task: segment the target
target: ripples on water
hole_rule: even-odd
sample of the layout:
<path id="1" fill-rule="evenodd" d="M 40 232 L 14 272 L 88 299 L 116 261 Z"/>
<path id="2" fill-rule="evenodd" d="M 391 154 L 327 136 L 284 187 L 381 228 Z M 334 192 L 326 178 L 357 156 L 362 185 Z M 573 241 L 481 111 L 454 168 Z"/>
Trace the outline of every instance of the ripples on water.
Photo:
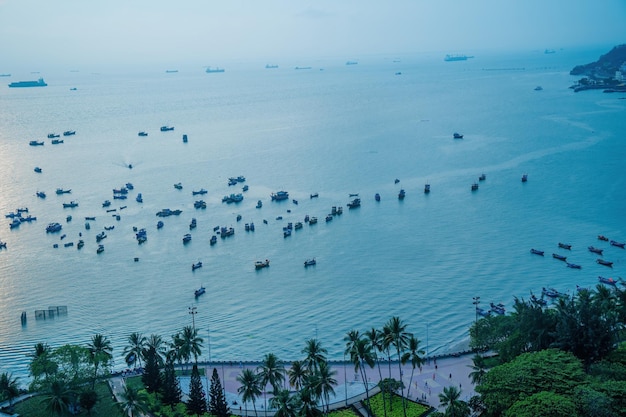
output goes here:
<path id="1" fill-rule="evenodd" d="M 445 63 L 439 59 L 394 63 L 378 58 L 349 67 L 328 63 L 324 71 L 299 72 L 284 68 L 271 72 L 255 68 L 234 68 L 222 74 L 179 73 L 114 76 L 77 73 L 46 75 L 46 89 L 2 90 L 0 124 L 0 208 L 4 214 L 26 205 L 39 220 L 0 233 L 9 248 L 0 252 L 0 280 L 3 313 L 0 317 L 0 369 L 27 376 L 26 355 L 36 342 L 86 344 L 97 331 L 110 337 L 118 367 L 123 367 L 122 351 L 128 334 L 135 331 L 168 337 L 191 323 L 188 307 L 197 306 L 195 323 L 202 337 L 211 341 L 212 360 L 257 360 L 270 351 L 285 359 L 298 359 L 307 338 L 319 337 L 333 359 L 341 359 L 346 331 L 381 326 L 393 315 L 399 315 L 433 355 L 462 347 L 474 315 L 472 297 L 481 296 L 481 306 L 500 301 L 511 307 L 513 296 L 526 297 L 547 285 L 571 292 L 576 284 L 594 286 L 600 274 L 620 276 L 625 252 L 608 246 L 604 256 L 616 263 L 612 271 L 598 265 L 586 249 L 600 233 L 624 241 L 623 146 L 616 132 L 624 132 L 623 101 L 598 92 L 571 93 L 568 72 L 573 65 L 596 59 L 600 52 L 583 56 L 531 54 L 515 58 L 485 57 L 462 63 Z M 250 189 L 240 205 L 221 204 L 222 196 L 242 189 L 226 186 L 228 176 L 245 175 Z M 60 237 L 44 233 L 46 223 L 62 222 L 67 241 L 77 241 L 80 232 L 87 243 L 83 249 L 51 247 Z M 61 145 L 30 148 L 27 141 L 69 129 L 78 131 Z M 550 258 L 560 240 L 573 244 L 570 259 L 584 266 L 578 272 Z M 282 226 L 303 219 L 305 213 L 319 217 L 319 223 L 282 238 Z M 67 304 L 68 316 L 42 321 L 34 320 L 33 310 Z M 236 235 L 209 246 L 213 226 L 235 226 Z M 155 213 L 165 207 L 184 210 L 181 216 L 164 219 L 165 227 L 157 231 Z M 207 188 L 207 210 L 194 210 L 191 189 Z M 111 190 L 130 181 L 135 185 L 127 201 L 112 200 Z M 270 202 L 269 193 L 285 188 L 300 204 Z M 111 224 L 103 254 L 96 255 L 95 234 Z M 118 222 L 100 206 L 108 198 L 116 208 L 127 204 Z M 199 221 L 189 246 L 180 242 L 193 216 Z M 149 241 L 139 247 L 131 227 L 147 228 Z M 359 209 L 347 210 L 348 194 L 359 192 L 363 202 Z M 324 218 L 332 206 L 344 206 L 344 213 L 325 224 Z M 481 71 L 498 65 L 527 68 L 523 71 Z M 253 265 L 257 259 L 271 259 L 271 268 L 255 271 Z M 482 172 L 488 177 L 473 194 L 469 187 Z M 81 204 L 75 210 L 63 209 L 61 203 L 73 199 Z M 547 251 L 545 258 L 529 255 L 531 246 Z M 165 123 L 176 126 L 175 132 L 161 133 L 157 128 Z M 55 196 L 56 187 L 72 188 L 70 196 Z M 192 292 L 203 284 L 208 293 L 196 300 Z M 303 260 L 316 256 L 318 265 L 304 269 Z M 20 311 L 28 311 L 28 326 L 19 326 Z M 87 232 L 84 216 L 98 217 Z M 408 192 L 404 202 L 396 198 L 401 186 Z M 45 201 L 34 197 L 37 189 L 48 192 Z M 255 222 L 256 232 L 245 232 L 246 222 Z M 463 131 L 464 140 L 452 140 L 453 131 Z M 191 272 L 191 264 L 201 260 L 204 268 Z M 422 192 L 425 182 L 433 186 L 429 196 Z M 529 173 L 529 183 L 521 184 L 521 173 Z M 149 130 L 148 138 L 136 137 L 139 130 Z M 143 193 L 144 203 L 135 203 L 136 193 Z M 42 166 L 44 173 L 34 174 L 33 166 Z M 378 204 L 372 197 L 377 191 L 383 197 Z M 190 136 L 187 145 L 181 142 L 183 132 Z M 172 187 L 182 181 L 183 191 Z M 260 198 L 264 208 L 254 208 Z"/>

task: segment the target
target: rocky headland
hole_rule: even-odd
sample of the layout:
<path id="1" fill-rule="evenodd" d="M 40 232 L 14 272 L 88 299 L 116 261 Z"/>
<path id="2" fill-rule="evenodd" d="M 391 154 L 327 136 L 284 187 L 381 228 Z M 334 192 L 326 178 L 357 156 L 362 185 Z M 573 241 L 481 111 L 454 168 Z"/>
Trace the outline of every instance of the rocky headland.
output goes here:
<path id="1" fill-rule="evenodd" d="M 611 51 L 603 55 L 595 62 L 582 65 L 578 65 L 570 71 L 570 75 L 583 75 L 584 77 L 571 87 L 576 92 L 591 89 L 602 89 L 606 92 L 626 92 L 626 44 L 622 44 L 614 47 Z"/>

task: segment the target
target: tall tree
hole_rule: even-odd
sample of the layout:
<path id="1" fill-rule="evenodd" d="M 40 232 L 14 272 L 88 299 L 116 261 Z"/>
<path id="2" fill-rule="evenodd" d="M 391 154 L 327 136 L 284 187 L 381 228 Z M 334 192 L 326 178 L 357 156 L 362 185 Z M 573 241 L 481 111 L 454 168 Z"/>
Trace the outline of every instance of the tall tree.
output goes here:
<path id="1" fill-rule="evenodd" d="M 194 363 L 192 369 L 189 388 L 189 398 L 186 405 L 187 407 L 188 414 L 196 414 L 197 417 L 208 411 L 206 396 L 198 369 L 197 364 Z"/>
<path id="2" fill-rule="evenodd" d="M 302 417 L 319 417 L 323 414 L 321 410 L 317 407 L 317 403 L 312 389 L 309 384 L 305 384 L 299 392 L 299 404 L 298 415 Z"/>
<path id="3" fill-rule="evenodd" d="M 473 371 L 469 373 L 470 379 L 474 385 L 478 385 L 482 383 L 483 378 L 486 373 L 486 362 L 484 357 L 477 353 L 472 359 L 474 365 L 469 365 Z"/>
<path id="4" fill-rule="evenodd" d="M 61 416 L 66 414 L 69 408 L 73 391 L 61 380 L 54 380 L 50 385 L 48 390 L 43 397 L 41 401 L 45 406 L 46 410 L 48 411 L 53 415 Z"/>
<path id="5" fill-rule="evenodd" d="M 231 414 L 228 406 L 219 376 L 216 368 L 213 368 L 210 387 L 209 398 L 209 411 L 212 416 L 223 417 L 227 417 Z"/>
<path id="6" fill-rule="evenodd" d="M 165 364 L 166 350 L 166 345 L 161 336 L 156 334 L 151 334 L 146 340 L 145 349 L 141 352 L 144 354 L 152 348 L 156 354 L 157 366 L 161 367 Z M 143 355 L 144 361 L 147 362 L 145 355 Z"/>
<path id="7" fill-rule="evenodd" d="M 12 374 L 4 372 L 5 373 L 0 374 L 0 398 L 9 399 L 9 406 L 12 407 L 13 405 L 13 400 L 19 395 L 19 390 L 18 379 L 13 377 Z"/>
<path id="8" fill-rule="evenodd" d="M 240 385 L 237 390 L 238 394 L 241 395 L 242 400 L 245 406 L 247 402 L 252 402 L 253 408 L 256 416 L 258 416 L 256 408 L 256 400 L 261 394 L 261 390 L 259 382 L 259 376 L 249 369 L 244 369 L 240 375 L 236 379 Z M 247 405 L 246 407 L 246 417 L 247 415 Z"/>
<path id="9" fill-rule="evenodd" d="M 276 392 L 281 386 L 284 379 L 284 368 L 274 353 L 269 353 L 264 356 L 260 366 L 257 369 L 261 387 L 263 388 L 264 394 L 264 398 L 266 401 L 265 391 L 266 393 L 266 387 L 268 383 L 271 385 L 273 392 Z"/>
<path id="10" fill-rule="evenodd" d="M 80 392 L 79 397 L 79 403 L 82 409 L 86 410 L 88 415 L 91 416 L 91 412 L 93 408 L 94 408 L 98 401 L 98 395 L 96 391 L 91 389 L 87 389 Z"/>
<path id="11" fill-rule="evenodd" d="M 145 348 L 147 340 L 142 334 L 137 332 L 133 332 L 128 336 L 127 345 L 124 349 L 123 353 L 125 356 L 125 362 L 130 366 L 135 366 L 138 362 L 140 367 L 142 367 L 142 361 L 141 361 L 143 349 Z"/>
<path id="12" fill-rule="evenodd" d="M 329 413 L 329 400 L 330 394 L 335 394 L 334 388 L 337 384 L 336 378 L 335 380 L 333 375 L 336 375 L 336 371 L 332 370 L 328 362 L 321 362 L 319 368 L 313 375 L 315 393 L 323 400 L 322 405 L 326 404 L 326 413 Z"/>
<path id="13" fill-rule="evenodd" d="M 455 386 L 448 386 L 443 388 L 443 392 L 439 394 L 439 396 L 441 406 L 445 407 L 444 417 L 468 417 L 470 414 L 470 410 L 468 404 L 460 399 L 461 391 Z"/>
<path id="14" fill-rule="evenodd" d="M 125 385 L 123 395 L 123 400 L 121 404 L 123 411 L 131 417 L 133 417 L 138 414 L 147 412 L 148 408 L 147 409 L 148 399 L 146 393 L 135 388 L 133 386 Z"/>
<path id="15" fill-rule="evenodd" d="M 148 393 L 156 393 L 160 391 L 162 382 L 159 364 L 159 355 L 154 347 L 151 346 L 144 349 L 143 355 L 145 362 L 145 367 L 142 376 L 142 381 Z"/>
<path id="16" fill-rule="evenodd" d="M 46 379 L 55 374 L 58 368 L 57 363 L 52 358 L 52 351 L 47 343 L 37 343 L 34 347 L 34 352 L 28 355 L 31 359 L 29 366 L 30 373 L 33 378 L 34 387 L 38 387 L 42 376 Z"/>
<path id="17" fill-rule="evenodd" d="M 182 393 L 179 381 L 174 368 L 173 360 L 169 359 L 166 362 L 163 374 L 162 385 L 161 389 L 162 393 L 162 402 L 172 408 L 181 401 Z"/>
<path id="18" fill-rule="evenodd" d="M 180 339 L 180 355 L 188 362 L 191 358 L 193 356 L 195 362 L 197 363 L 197 359 L 201 354 L 201 346 L 203 342 L 202 338 L 198 336 L 197 330 L 191 326 L 185 326 L 182 331 L 182 332 L 177 335 Z"/>
<path id="19" fill-rule="evenodd" d="M 379 358 L 378 353 L 384 354 L 385 350 L 384 339 L 384 333 L 373 327 L 369 330 L 364 333 L 372 347 L 373 352 L 376 357 L 376 361 L 379 374 L 379 381 L 383 380 L 382 372 Z M 384 417 L 387 417 L 386 397 L 387 397 L 385 389 L 382 392 Z"/>
<path id="20" fill-rule="evenodd" d="M 100 366 L 104 368 L 108 367 L 113 357 L 112 354 L 112 348 L 111 343 L 106 336 L 99 334 L 95 334 L 92 338 L 88 346 L 91 361 L 94 367 L 93 379 L 92 384 L 92 389 L 95 389 L 95 384 Z"/>
<path id="21" fill-rule="evenodd" d="M 293 361 L 291 366 L 288 372 L 289 383 L 296 391 L 300 391 L 302 387 L 307 375 L 307 371 L 302 361 Z"/>
<path id="22" fill-rule="evenodd" d="M 406 325 L 399 317 L 394 316 L 384 325 L 387 330 L 386 337 L 388 338 L 388 342 L 395 347 L 398 359 L 398 364 L 400 379 L 401 382 L 403 378 L 401 365 L 405 363 L 408 358 L 404 353 L 408 344 L 408 341 L 411 334 L 406 331 Z M 406 404 L 404 394 L 404 384 L 401 388 L 403 409 L 404 417 L 406 417 Z"/>
<path id="23" fill-rule="evenodd" d="M 274 396 L 270 399 L 270 406 L 276 410 L 274 417 L 294 417 L 298 416 L 297 408 L 296 404 L 295 397 L 291 396 L 289 390 L 285 389 L 280 389 L 275 392 Z"/>
<path id="24" fill-rule="evenodd" d="M 360 372 L 366 391 L 366 396 L 368 407 L 371 413 L 371 407 L 369 395 L 369 385 L 365 368 L 365 364 L 372 368 L 375 366 L 375 360 L 371 345 L 367 340 L 359 338 L 357 340 L 350 336 L 351 340 L 350 344 L 346 348 L 351 360 L 355 367 L 355 372 Z"/>
<path id="25" fill-rule="evenodd" d="M 424 362 L 424 357 L 425 351 L 419 347 L 420 341 L 415 337 L 412 334 L 409 338 L 408 343 L 407 349 L 408 349 L 409 360 L 412 366 L 410 379 L 409 380 L 409 386 L 407 390 L 407 397 L 409 397 L 410 390 L 413 379 L 415 369 L 418 367 L 421 369 L 421 367 Z"/>
<path id="26" fill-rule="evenodd" d="M 317 339 L 310 339 L 306 341 L 305 346 L 302 351 L 306 356 L 304 361 L 306 365 L 309 370 L 317 370 L 321 362 L 326 362 L 327 349 L 325 349 Z"/>

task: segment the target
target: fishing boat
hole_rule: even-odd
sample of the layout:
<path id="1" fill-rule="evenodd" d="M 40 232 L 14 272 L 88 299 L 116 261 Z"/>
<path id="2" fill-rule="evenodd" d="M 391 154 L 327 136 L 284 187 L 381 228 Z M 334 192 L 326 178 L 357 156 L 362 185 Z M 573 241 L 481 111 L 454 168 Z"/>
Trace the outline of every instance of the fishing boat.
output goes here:
<path id="1" fill-rule="evenodd" d="M 625 248 L 626 243 L 622 242 L 614 241 L 616 240 L 611 240 L 610 243 L 610 245 L 615 246 L 621 248 Z"/>
<path id="2" fill-rule="evenodd" d="M 485 181 L 486 179 L 486 174 L 482 173 L 479 177 L 479 179 L 478 177 L 479 181 Z"/>
<path id="3" fill-rule="evenodd" d="M 60 144 L 64 143 L 64 140 L 62 139 L 53 139 L 51 142 L 51 144 Z"/>
<path id="4" fill-rule="evenodd" d="M 179 190 L 183 188 L 182 184 L 180 182 L 175 184 L 174 183 L 174 188 L 178 189 Z"/>
<path id="5" fill-rule="evenodd" d="M 552 298 L 557 298 L 562 296 L 563 294 L 553 288 L 547 288 L 543 287 L 542 290 L 542 294 L 545 296 Z"/>
<path id="6" fill-rule="evenodd" d="M 182 240 L 185 244 L 191 241 L 192 237 L 191 238 L 191 234 L 185 234 Z"/>
<path id="7" fill-rule="evenodd" d="M 315 193 L 310 194 L 310 199 L 319 197 L 319 195 L 317 192 Z"/>
<path id="8" fill-rule="evenodd" d="M 100 244 L 99 246 L 98 244 L 97 253 L 98 254 L 99 254 L 103 252 L 104 250 L 104 245 Z"/>
<path id="9" fill-rule="evenodd" d="M 603 249 L 596 248 L 592 246 L 589 246 L 588 249 L 590 252 L 595 253 L 599 255 L 602 255 L 603 253 Z"/>
<path id="10" fill-rule="evenodd" d="M 606 266 L 611 267 L 613 266 L 613 262 L 602 259 L 597 259 L 596 261 L 598 264 Z"/>
<path id="11" fill-rule="evenodd" d="M 58 195 L 62 194 L 71 193 L 71 189 L 67 189 L 57 188 L 56 190 L 56 194 Z"/>
<path id="12" fill-rule="evenodd" d="M 208 193 L 209 192 L 205 189 L 203 188 L 201 189 L 196 191 L 194 190 L 192 191 L 192 195 L 203 195 Z"/>
<path id="13" fill-rule="evenodd" d="M 304 266 L 306 267 L 316 265 L 316 259 L 314 258 L 310 259 L 306 259 L 308 260 L 304 261 Z"/>
<path id="14" fill-rule="evenodd" d="M 572 263 L 567 262 L 569 263 L 566 263 L 567 267 L 574 269 L 580 269 L 582 268 L 581 265 Z"/>
<path id="15" fill-rule="evenodd" d="M 199 200 L 194 202 L 194 208 L 199 209 L 206 209 L 207 205 L 205 201 L 203 200 Z"/>
<path id="16" fill-rule="evenodd" d="M 528 175 L 527 174 L 523 174 L 521 180 L 523 182 L 527 182 L 528 179 Z"/>
<path id="17" fill-rule="evenodd" d="M 49 233 L 59 232 L 62 228 L 62 225 L 58 223 L 54 222 L 56 223 L 50 223 L 46 228 L 46 232 Z"/>
<path id="18" fill-rule="evenodd" d="M 571 244 L 567 244 L 559 242 L 558 245 L 558 247 L 569 250 L 571 250 Z"/>
<path id="19" fill-rule="evenodd" d="M 558 259 L 556 260 L 566 261 L 567 258 L 565 256 L 558 254 L 554 253 L 552 254 L 553 258 Z"/>
<path id="20" fill-rule="evenodd" d="M 138 134 L 138 136 L 143 137 L 144 137 L 148 136 L 148 133 L 144 131 L 140 131 Z"/>
<path id="21" fill-rule="evenodd" d="M 601 283 L 610 285 L 615 286 L 616 286 L 617 282 L 618 281 L 612 278 L 608 278 L 600 276 L 598 276 L 598 279 Z"/>
<path id="22" fill-rule="evenodd" d="M 44 142 L 42 141 L 38 142 L 40 141 L 33 140 L 29 142 L 29 145 L 32 146 L 43 146 L 44 144 Z"/>
<path id="23" fill-rule="evenodd" d="M 42 169 L 39 167 L 35 167 L 34 170 L 34 172 L 38 173 L 42 173 Z"/>
<path id="24" fill-rule="evenodd" d="M 46 198 L 46 196 L 45 192 L 41 191 L 37 191 L 36 194 L 37 197 L 42 198 Z"/>
<path id="25" fill-rule="evenodd" d="M 426 194 L 430 193 L 430 183 L 429 185 L 428 183 L 424 185 L 424 193 Z"/>
<path id="26" fill-rule="evenodd" d="M 217 237 L 216 235 L 212 235 L 211 239 L 210 240 L 210 245 L 215 245 L 217 242 Z"/>
<path id="27" fill-rule="evenodd" d="M 259 200 L 257 202 L 256 208 L 259 209 L 262 207 L 262 202 L 263 201 Z"/>
<path id="28" fill-rule="evenodd" d="M 501 315 L 505 314 L 505 310 L 506 312 L 504 305 L 501 303 L 495 304 L 492 302 L 491 304 L 490 302 L 491 311 L 497 314 Z"/>
<path id="29" fill-rule="evenodd" d="M 598 240 L 606 241 L 610 241 L 609 240 L 606 236 L 602 235 L 598 235 Z"/>
<path id="30" fill-rule="evenodd" d="M 478 190 L 479 186 L 478 183 L 473 183 L 471 186 L 471 191 L 475 191 Z"/>
<path id="31" fill-rule="evenodd" d="M 379 193 L 376 193 L 375 196 L 375 201 L 378 201 L 379 202 L 381 198 Z"/>
<path id="32" fill-rule="evenodd" d="M 356 198 L 351 201 L 352 202 L 347 203 L 348 208 L 351 209 L 355 208 L 360 207 L 361 203 L 361 202 L 360 198 Z M 312 220 L 314 218 L 312 217 L 309 222 L 310 224 Z"/>
<path id="33" fill-rule="evenodd" d="M 65 131 L 63 132 L 63 136 L 71 136 L 76 134 L 76 132 L 72 130 L 70 131 Z"/>
<path id="34" fill-rule="evenodd" d="M 461 139 L 465 136 L 464 135 L 456 132 L 454 133 L 453 134 L 453 138 L 456 139 Z"/>
<path id="35" fill-rule="evenodd" d="M 530 249 L 530 253 L 542 256 L 544 256 L 544 251 L 539 250 L 532 248 Z"/>
<path id="36" fill-rule="evenodd" d="M 142 203 L 143 202 L 142 193 L 138 193 L 137 197 L 136 195 L 136 200 L 138 203 Z"/>
<path id="37" fill-rule="evenodd" d="M 404 189 L 401 189 L 398 195 L 398 199 L 401 200 L 403 200 L 405 197 L 406 193 Z"/>
<path id="38" fill-rule="evenodd" d="M 165 224 L 161 221 L 158 221 L 157 224 L 157 229 L 161 229 L 164 225 Z"/>
<path id="39" fill-rule="evenodd" d="M 76 201 L 72 201 L 68 203 L 63 203 L 63 208 L 71 208 L 78 207 L 78 203 Z"/>
<path id="40" fill-rule="evenodd" d="M 161 132 L 172 131 L 174 130 L 174 127 L 169 127 L 171 126 L 163 125 L 165 126 L 161 126 L 160 129 Z"/>
<path id="41" fill-rule="evenodd" d="M 256 261 L 255 264 L 255 269 L 260 269 L 264 268 L 269 267 L 270 263 L 271 262 L 267 259 L 264 261 Z"/>
<path id="42" fill-rule="evenodd" d="M 196 297 L 198 297 L 202 295 L 206 292 L 206 290 L 204 286 L 201 286 L 200 288 L 194 291 L 195 298 Z"/>
<path id="43" fill-rule="evenodd" d="M 287 191 L 279 191 L 275 193 L 271 193 L 271 197 L 272 201 L 278 201 L 287 200 L 289 197 L 289 195 Z"/>
<path id="44" fill-rule="evenodd" d="M 198 261 L 200 262 L 198 262 L 194 264 L 192 264 L 192 271 L 196 271 L 195 270 L 202 267 L 203 266 L 202 262 Z"/>

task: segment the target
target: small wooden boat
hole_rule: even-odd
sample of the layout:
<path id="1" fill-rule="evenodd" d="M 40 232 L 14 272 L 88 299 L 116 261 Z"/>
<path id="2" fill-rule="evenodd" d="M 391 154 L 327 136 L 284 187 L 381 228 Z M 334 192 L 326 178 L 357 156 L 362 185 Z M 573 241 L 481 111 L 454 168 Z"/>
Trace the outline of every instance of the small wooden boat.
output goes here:
<path id="1" fill-rule="evenodd" d="M 602 235 L 598 235 L 598 240 L 606 241 L 610 241 L 609 240 L 606 236 Z"/>
<path id="2" fill-rule="evenodd" d="M 544 251 L 541 251 L 536 249 L 532 249 L 531 248 L 530 253 L 542 256 L 544 256 Z"/>
<path id="3" fill-rule="evenodd" d="M 304 263 L 305 268 L 306 267 L 314 265 L 316 265 L 316 259 L 314 258 L 310 259 L 307 259 Z"/>
<path id="4" fill-rule="evenodd" d="M 471 186 L 471 190 L 474 191 L 478 190 L 479 186 L 477 183 L 473 183 Z"/>
<path id="5" fill-rule="evenodd" d="M 614 246 L 622 248 L 625 248 L 626 243 L 622 242 L 614 241 L 616 240 L 611 240 L 610 243 L 613 247 Z"/>
<path id="6" fill-rule="evenodd" d="M 196 297 L 198 297 L 205 293 L 206 291 L 205 287 L 201 286 L 200 288 L 194 291 L 195 298 Z"/>
<path id="7" fill-rule="evenodd" d="M 426 183 L 428 184 L 425 184 L 424 189 L 424 193 L 426 194 L 430 193 L 430 184 Z"/>
<path id="8" fill-rule="evenodd" d="M 501 303 L 496 304 L 492 303 L 490 303 L 491 311 L 497 314 L 501 315 L 505 314 L 505 310 L 506 312 L 504 305 Z"/>
<path id="9" fill-rule="evenodd" d="M 567 244 L 559 242 L 558 245 L 559 247 L 564 249 L 571 250 L 571 244 Z"/>
<path id="10" fill-rule="evenodd" d="M 539 306 L 543 306 L 547 304 L 547 302 L 545 299 L 536 297 L 536 295 L 532 293 L 531 292 L 530 300 L 532 303 Z"/>
<path id="11" fill-rule="evenodd" d="M 607 278 L 600 276 L 598 278 L 601 283 L 611 285 L 616 286 L 617 282 L 618 281 L 612 278 Z"/>
<path id="12" fill-rule="evenodd" d="M 269 267 L 270 263 L 270 261 L 266 259 L 265 261 L 256 261 L 255 264 L 255 269 L 261 269 L 267 267 Z"/>
<path id="13" fill-rule="evenodd" d="M 375 201 L 380 201 L 381 198 L 379 193 L 376 193 L 375 196 Z"/>
<path id="14" fill-rule="evenodd" d="M 404 199 L 406 194 L 404 189 L 401 189 L 398 195 L 398 197 L 401 201 L 402 200 Z"/>
<path id="15" fill-rule="evenodd" d="M 602 259 L 597 259 L 596 261 L 598 264 L 606 266 L 611 267 L 613 266 L 613 262 Z"/>
<path id="16" fill-rule="evenodd" d="M 528 178 L 528 174 L 523 174 L 521 180 L 523 182 L 527 182 Z"/>
<path id="17" fill-rule="evenodd" d="M 198 262 L 194 264 L 192 264 L 192 271 L 196 271 L 195 270 L 202 267 L 203 266 L 202 262 L 198 261 L 200 262 Z"/>
<path id="18" fill-rule="evenodd" d="M 486 174 L 482 173 L 479 177 L 479 179 L 478 177 L 479 181 L 485 181 L 486 179 Z"/>
<path id="19" fill-rule="evenodd" d="M 567 267 L 574 269 L 581 269 L 581 265 L 572 263 L 567 262 L 569 263 L 565 264 L 567 265 Z"/>
<path id="20" fill-rule="evenodd" d="M 461 139 L 465 136 L 464 135 L 456 132 L 454 133 L 453 134 L 453 138 L 456 139 Z"/>
<path id="21" fill-rule="evenodd" d="M 591 252 L 601 255 L 603 254 L 603 249 L 596 248 L 592 246 L 589 246 L 588 249 Z"/>
<path id="22" fill-rule="evenodd" d="M 552 298 L 557 298 L 563 296 L 563 294 L 553 288 L 547 288 L 543 287 L 542 290 L 542 294 L 545 296 Z"/>
<path id="23" fill-rule="evenodd" d="M 552 254 L 553 258 L 563 261 L 566 261 L 567 258 L 566 257 L 559 254 L 554 253 Z"/>

